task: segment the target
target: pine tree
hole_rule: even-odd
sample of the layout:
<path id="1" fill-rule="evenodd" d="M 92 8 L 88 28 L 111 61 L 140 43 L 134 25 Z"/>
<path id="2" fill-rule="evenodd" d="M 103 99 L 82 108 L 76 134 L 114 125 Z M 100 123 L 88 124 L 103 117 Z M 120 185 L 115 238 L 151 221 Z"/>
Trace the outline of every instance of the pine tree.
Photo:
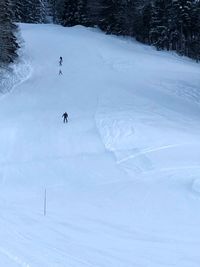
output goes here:
<path id="1" fill-rule="evenodd" d="M 141 42 L 150 44 L 150 35 L 152 16 L 152 3 L 147 1 L 147 2 L 144 3 L 140 1 L 137 1 L 135 5 L 133 27 L 134 34 L 137 40 L 141 41 Z"/>
<path id="2" fill-rule="evenodd" d="M 151 21 L 150 38 L 151 43 L 157 47 L 157 49 L 165 49 L 165 48 L 169 49 L 169 36 L 168 25 L 167 8 L 166 1 L 164 0 L 155 0 L 154 4 L 152 8 L 152 17 Z"/>
<path id="3" fill-rule="evenodd" d="M 113 33 L 115 34 L 119 34 L 120 30 L 120 18 L 122 17 L 119 17 L 119 0 L 102 0 L 101 2 L 101 6 L 100 21 L 99 25 L 102 30 L 109 34 Z"/>
<path id="4" fill-rule="evenodd" d="M 178 41 L 176 49 L 180 54 L 187 54 L 187 42 L 190 40 L 191 36 L 190 34 L 191 30 L 191 19 L 192 5 L 192 1 L 190 0 L 175 0 L 171 3 L 173 3 L 173 8 L 172 12 L 174 16 L 174 18 L 173 18 L 175 22 L 174 24 L 175 26 L 175 31 L 177 32 L 178 36 Z"/>
<path id="5" fill-rule="evenodd" d="M 87 1 L 85 0 L 78 0 L 77 2 L 77 6 L 76 19 L 78 24 L 86 26 L 90 26 L 91 24 L 88 14 L 87 5 Z"/>
<path id="6" fill-rule="evenodd" d="M 56 18 L 55 20 L 64 26 L 68 26 L 81 25 L 87 26 L 91 25 L 91 21 L 88 16 L 87 3 L 87 1 L 85 0 L 58 0 L 55 5 L 56 7 L 56 12 L 55 16 Z"/>
<path id="7" fill-rule="evenodd" d="M 77 21 L 78 12 L 77 11 L 78 4 L 78 0 L 65 0 L 64 7 L 64 12 L 62 20 L 62 25 L 65 26 L 73 26 L 78 24 Z"/>
<path id="8" fill-rule="evenodd" d="M 25 11 L 24 8 L 23 1 L 19 0 L 13 0 L 12 3 L 13 17 L 13 21 L 17 22 L 21 22 L 23 21 L 24 11 Z"/>
<path id="9" fill-rule="evenodd" d="M 102 7 L 101 0 L 95 0 L 97 1 L 91 0 L 87 0 L 87 5 L 86 7 L 88 15 L 88 18 L 91 26 L 99 26 L 101 22 L 102 16 L 101 18 L 102 12 Z"/>
<path id="10" fill-rule="evenodd" d="M 32 18 L 33 18 L 33 22 L 36 23 L 41 23 L 45 22 L 46 17 L 45 17 L 46 15 L 44 2 L 41 0 L 31 0 L 30 11 L 29 13 Z"/>
<path id="11" fill-rule="evenodd" d="M 52 0 L 53 12 L 53 20 L 55 23 L 62 24 L 64 25 L 63 21 L 65 12 L 65 0 Z"/>
<path id="12" fill-rule="evenodd" d="M 17 50 L 19 47 L 15 34 L 17 30 L 17 26 L 16 25 L 12 23 L 12 19 L 13 15 L 11 11 L 12 9 L 11 1 L 9 0 L 1 0 L 0 11 L 0 63 L 3 64 L 12 63 L 17 57 Z"/>
<path id="13" fill-rule="evenodd" d="M 40 23 L 45 22 L 46 18 L 46 14 L 45 7 L 43 0 L 12 0 L 13 4 L 14 16 L 14 20 L 18 22 L 31 23 Z"/>
<path id="14" fill-rule="evenodd" d="M 200 59 L 200 2 L 195 2 L 194 4 L 193 2 L 192 9 L 191 26 L 191 39 L 189 44 L 188 45 L 188 56 L 195 59 L 198 62 Z"/>

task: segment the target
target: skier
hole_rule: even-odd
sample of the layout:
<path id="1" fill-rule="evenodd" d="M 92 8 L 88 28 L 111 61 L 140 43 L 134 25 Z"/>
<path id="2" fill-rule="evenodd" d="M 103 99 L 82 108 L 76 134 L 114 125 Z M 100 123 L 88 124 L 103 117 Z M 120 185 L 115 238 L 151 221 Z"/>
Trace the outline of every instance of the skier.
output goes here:
<path id="1" fill-rule="evenodd" d="M 63 75 L 62 70 L 59 70 L 59 75 Z"/>
<path id="2" fill-rule="evenodd" d="M 62 67 L 63 59 L 60 55 L 59 63 L 60 67 L 61 65 Z"/>
<path id="3" fill-rule="evenodd" d="M 63 121 L 65 123 L 69 122 L 68 121 L 68 115 L 66 111 L 62 116 L 64 118 Z"/>

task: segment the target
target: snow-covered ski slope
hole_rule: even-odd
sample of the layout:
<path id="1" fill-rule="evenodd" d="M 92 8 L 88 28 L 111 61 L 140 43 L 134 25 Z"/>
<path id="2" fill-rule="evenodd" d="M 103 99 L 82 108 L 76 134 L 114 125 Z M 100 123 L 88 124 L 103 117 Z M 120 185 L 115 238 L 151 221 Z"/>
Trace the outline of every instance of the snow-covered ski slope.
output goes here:
<path id="1" fill-rule="evenodd" d="M 28 79 L 13 89 L 13 91 L 0 99 L 0 267 L 163 267 L 167 266 L 184 267 L 200 267 L 200 66 L 191 61 L 166 52 L 157 52 L 152 48 L 127 39 L 107 36 L 96 30 L 80 27 L 68 28 L 52 25 L 21 25 L 22 33 L 25 43 L 24 59 L 32 70 Z M 46 187 L 47 193 L 47 216 L 43 217 L 44 192 Z M 62 115 L 66 110 L 69 115 L 69 124 L 62 124 Z M 62 76 L 59 76 L 59 56 L 63 56 Z"/>

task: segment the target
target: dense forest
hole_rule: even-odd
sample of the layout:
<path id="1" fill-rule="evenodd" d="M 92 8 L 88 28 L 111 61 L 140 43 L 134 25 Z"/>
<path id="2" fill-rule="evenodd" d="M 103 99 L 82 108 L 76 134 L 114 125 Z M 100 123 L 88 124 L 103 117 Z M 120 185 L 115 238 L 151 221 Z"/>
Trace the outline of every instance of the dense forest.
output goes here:
<path id="1" fill-rule="evenodd" d="M 35 23 L 43 23 L 48 22 L 47 17 L 52 17 L 53 22 L 65 26 L 83 25 L 93 27 L 98 27 L 106 33 L 111 34 L 134 37 L 139 41 L 143 43 L 155 46 L 159 50 L 167 50 L 176 51 L 178 54 L 187 56 L 198 61 L 200 60 L 200 1 L 194 0 L 94 0 L 1 0 L 0 11 L 0 62 L 8 63 L 13 62 L 17 55 L 17 50 L 19 46 L 17 42 L 16 35 L 17 29 L 16 22 Z"/>
<path id="2" fill-rule="evenodd" d="M 55 23 L 59 23 L 65 26 L 71 26 L 79 24 L 87 26 L 97 26 L 108 34 L 111 34 L 135 37 L 140 42 L 155 46 L 159 50 L 171 50 L 176 51 L 181 55 L 185 55 L 198 61 L 200 58 L 200 2 L 195 0 L 94 0 L 52 0 L 53 15 Z"/>

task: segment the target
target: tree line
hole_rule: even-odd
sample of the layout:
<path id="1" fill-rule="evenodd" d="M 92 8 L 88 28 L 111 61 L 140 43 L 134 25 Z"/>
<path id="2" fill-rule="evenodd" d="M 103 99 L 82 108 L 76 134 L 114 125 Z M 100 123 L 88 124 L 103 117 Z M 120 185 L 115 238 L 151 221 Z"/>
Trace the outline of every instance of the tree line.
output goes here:
<path id="1" fill-rule="evenodd" d="M 16 35 L 17 27 L 15 22 L 36 23 L 45 23 L 47 16 L 47 8 L 53 19 L 54 23 L 60 24 L 66 26 L 82 25 L 92 27 L 98 27 L 107 34 L 111 34 L 134 37 L 139 41 L 143 43 L 155 46 L 159 50 L 176 51 L 178 54 L 187 56 L 198 61 L 200 60 L 200 0 L 0 0 L 0 62 L 12 62 L 17 56 L 16 52 L 19 46 L 17 42 Z"/>
<path id="2" fill-rule="evenodd" d="M 79 24 L 87 26 L 97 26 L 108 34 L 112 34 L 135 37 L 139 41 L 143 43 L 155 46 L 159 50 L 175 51 L 181 55 L 187 56 L 196 60 L 200 60 L 200 1 L 194 0 L 94 0 L 50 0 L 54 10 L 53 14 L 55 23 L 59 23 L 64 26 L 71 26 Z"/>

